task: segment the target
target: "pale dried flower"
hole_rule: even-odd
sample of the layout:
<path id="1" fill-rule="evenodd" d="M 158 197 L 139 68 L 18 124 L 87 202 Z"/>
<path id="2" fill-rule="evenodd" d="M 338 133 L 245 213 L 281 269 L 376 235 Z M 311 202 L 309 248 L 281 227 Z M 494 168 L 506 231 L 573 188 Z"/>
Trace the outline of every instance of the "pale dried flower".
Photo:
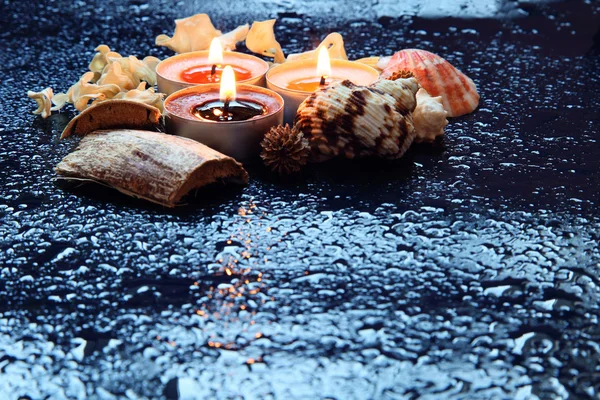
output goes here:
<path id="1" fill-rule="evenodd" d="M 246 38 L 246 45 L 248 49 L 255 53 L 268 57 L 274 58 L 274 63 L 281 63 L 285 62 L 285 56 L 280 45 L 275 38 L 274 29 L 275 19 L 263 21 L 255 21 L 250 29 Z"/>
<path id="2" fill-rule="evenodd" d="M 89 70 L 95 73 L 95 77 L 94 82 L 95 82 L 99 79 L 102 72 L 109 63 L 111 58 L 123 58 L 119 53 L 111 51 L 109 46 L 102 44 L 95 49 L 96 53 L 93 58 L 89 65 Z"/>
<path id="3" fill-rule="evenodd" d="M 232 51 L 237 47 L 237 43 L 246 40 L 249 30 L 249 24 L 245 24 L 240 26 L 229 32 L 218 37 L 219 41 L 221 42 L 222 46 L 225 51 Z"/>
<path id="4" fill-rule="evenodd" d="M 328 35 L 321 43 L 316 49 L 309 51 L 301 53 L 295 54 L 291 54 L 287 57 L 287 61 L 291 61 L 305 59 L 318 59 L 319 50 L 324 46 L 328 51 L 330 59 L 340 59 L 347 60 L 348 58 L 345 50 L 343 38 L 339 33 L 335 32 Z"/>
<path id="5" fill-rule="evenodd" d="M 36 101 L 38 108 L 32 113 L 37 115 L 41 115 L 44 119 L 51 115 L 51 110 L 52 104 L 51 100 L 53 96 L 53 91 L 51 87 L 48 87 L 39 92 L 29 91 L 27 93 L 28 97 Z"/>
<path id="6" fill-rule="evenodd" d="M 80 111 L 83 111 L 88 105 L 88 101 L 102 100 L 113 97 L 122 90 L 118 85 L 112 83 L 100 84 L 91 83 L 94 73 L 92 72 L 86 72 L 76 84 L 71 87 L 67 93 L 69 97 L 69 102 L 74 104 L 75 108 Z"/>
<path id="7" fill-rule="evenodd" d="M 130 100 L 139 102 L 156 107 L 162 113 L 164 109 L 163 103 L 165 94 L 161 93 L 156 93 L 153 87 L 145 89 L 145 83 L 142 81 L 136 89 L 130 90 L 126 92 L 121 92 L 115 95 L 112 99 L 117 99 Z"/>

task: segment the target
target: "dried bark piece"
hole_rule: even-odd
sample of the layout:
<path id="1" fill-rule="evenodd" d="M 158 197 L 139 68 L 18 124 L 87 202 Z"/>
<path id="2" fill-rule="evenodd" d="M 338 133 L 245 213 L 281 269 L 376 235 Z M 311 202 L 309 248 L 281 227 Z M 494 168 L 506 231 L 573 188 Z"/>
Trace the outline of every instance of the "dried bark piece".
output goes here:
<path id="1" fill-rule="evenodd" d="M 157 108 L 140 102 L 129 100 L 108 100 L 96 104 L 86 109 L 77 116 L 71 120 L 62 133 L 61 140 L 74 134 L 82 136 L 94 131 L 104 129 L 128 129 L 155 130 L 159 127 L 161 113 Z"/>
<path id="2" fill-rule="evenodd" d="M 68 179 L 89 179 L 110 186 L 128 195 L 143 199 L 169 207 L 174 207 L 188 191 L 223 179 L 246 184 L 249 176 L 242 165 L 230 157 L 222 154 L 198 142 L 189 139 L 157 132 L 121 129 L 96 131 L 84 137 L 74 151 L 66 156 L 56 167 L 54 171 Z"/>

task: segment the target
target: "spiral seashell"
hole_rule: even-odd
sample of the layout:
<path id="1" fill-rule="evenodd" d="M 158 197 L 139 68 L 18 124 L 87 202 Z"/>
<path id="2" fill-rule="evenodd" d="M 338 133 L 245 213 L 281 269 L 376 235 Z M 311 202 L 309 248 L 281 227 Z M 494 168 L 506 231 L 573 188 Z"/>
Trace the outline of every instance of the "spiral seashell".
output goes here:
<path id="1" fill-rule="evenodd" d="M 471 113 L 478 107 L 479 97 L 476 86 L 472 80 L 441 57 L 428 51 L 417 49 L 406 49 L 398 52 L 393 55 L 382 74 L 382 78 L 387 78 L 400 69 L 412 72 L 422 87 L 433 97 L 441 96 L 443 105 L 449 117 L 456 117 Z"/>
<path id="2" fill-rule="evenodd" d="M 300 105 L 295 120 L 296 126 L 309 139 L 311 148 L 311 161 L 319 162 L 340 156 L 348 158 L 375 156 L 391 159 L 401 158 L 413 141 L 415 136 L 412 114 L 416 105 L 415 95 L 418 89 L 418 84 L 414 78 L 391 81 L 381 80 L 370 86 L 358 86 L 347 80 L 317 90 Z"/>
<path id="3" fill-rule="evenodd" d="M 443 109 L 442 100 L 440 96 L 434 97 L 430 96 L 425 89 L 420 88 L 416 95 L 417 105 L 413 113 L 413 118 L 416 134 L 414 142 L 417 143 L 426 142 L 431 143 L 439 136 L 444 135 L 444 129 L 448 122 L 446 118 L 447 112 Z"/>

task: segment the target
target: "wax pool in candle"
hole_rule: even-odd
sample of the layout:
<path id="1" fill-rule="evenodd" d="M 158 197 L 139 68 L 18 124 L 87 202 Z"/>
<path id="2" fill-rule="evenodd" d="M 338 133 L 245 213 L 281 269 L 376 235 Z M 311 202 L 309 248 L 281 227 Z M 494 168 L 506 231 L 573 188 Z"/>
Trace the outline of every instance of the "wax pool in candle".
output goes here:
<path id="1" fill-rule="evenodd" d="M 287 89 L 306 92 L 313 92 L 322 86 L 331 84 L 331 83 L 339 80 L 335 79 L 325 79 L 324 84 L 325 85 L 321 85 L 321 78 L 313 77 L 315 78 L 303 78 L 295 80 L 290 81 L 286 86 Z"/>
<path id="2" fill-rule="evenodd" d="M 241 121 L 250 119 L 257 116 L 265 114 L 267 110 L 262 104 L 250 100 L 238 101 L 231 101 L 226 103 L 220 100 L 214 100 L 195 106 L 193 113 L 197 118 L 221 122 L 224 121 Z"/>
<path id="3" fill-rule="evenodd" d="M 198 66 L 193 66 L 182 71 L 180 77 L 183 82 L 190 83 L 196 83 L 200 84 L 205 83 L 218 83 L 221 81 L 222 67 L 217 67 L 214 76 L 212 73 L 212 65 L 196 65 Z M 236 81 L 244 81 L 250 79 L 252 76 L 252 72 L 244 67 L 233 65 L 232 67 L 234 70 L 236 77 Z"/>
<path id="4" fill-rule="evenodd" d="M 201 92 L 191 90 L 171 97 L 168 102 L 168 112 L 180 118 L 197 121 L 200 120 L 195 114 L 196 108 L 208 105 L 212 103 L 217 106 L 225 103 L 219 99 L 219 89 L 214 87 L 205 89 Z M 272 113 L 282 106 L 271 96 L 267 95 L 260 91 L 252 92 L 245 89 L 240 91 L 239 86 L 236 101 L 243 104 L 254 103 L 261 105 L 265 110 L 256 117 Z"/>
<path id="5" fill-rule="evenodd" d="M 302 78 L 290 81 L 286 87 L 291 90 L 307 92 L 314 92 L 319 88 L 328 84 L 332 83 L 333 80 L 328 80 L 326 79 L 332 75 L 331 64 L 326 46 L 322 46 L 319 50 L 315 77 Z"/>
<path id="6" fill-rule="evenodd" d="M 266 133 L 274 126 L 282 124 L 283 120 L 283 99 L 277 93 L 261 87 L 245 84 L 236 84 L 234 94 L 230 91 L 223 90 L 218 84 L 192 86 L 173 93 L 164 102 L 166 129 L 167 133 L 183 136 L 199 141 L 216 150 L 244 162 L 255 159 L 261 150 L 260 143 Z M 229 100 L 229 112 L 239 105 L 244 109 L 242 113 L 247 114 L 252 109 L 258 114 L 243 120 L 220 120 L 213 118 L 208 119 L 196 114 L 198 108 L 219 113 L 223 112 L 225 105 L 223 99 Z M 227 74 L 222 78 L 227 82 Z"/>
<path id="7" fill-rule="evenodd" d="M 236 80 L 239 82 L 246 82 L 251 84 L 264 85 L 264 75 L 269 67 L 265 61 L 253 56 L 246 54 L 234 52 L 224 52 L 222 63 L 217 63 L 216 76 L 213 82 L 209 79 L 202 81 L 203 77 L 211 76 L 213 62 L 209 60 L 207 51 L 201 52 L 184 53 L 174 56 L 162 61 L 156 68 L 158 85 L 159 90 L 163 93 L 170 94 L 177 90 L 196 85 L 203 84 L 212 84 L 220 82 L 223 67 L 229 65 L 233 67 L 236 74 Z"/>

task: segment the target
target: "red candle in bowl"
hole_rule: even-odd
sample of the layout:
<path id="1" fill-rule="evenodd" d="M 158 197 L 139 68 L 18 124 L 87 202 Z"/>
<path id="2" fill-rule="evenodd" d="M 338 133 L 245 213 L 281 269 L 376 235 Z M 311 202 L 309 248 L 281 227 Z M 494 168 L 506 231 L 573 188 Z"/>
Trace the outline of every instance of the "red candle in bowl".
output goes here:
<path id="1" fill-rule="evenodd" d="M 180 78 L 183 82 L 194 84 L 218 83 L 221 81 L 221 77 L 224 67 L 223 49 L 220 41 L 218 38 L 214 38 L 211 43 L 208 56 L 208 65 L 195 65 L 186 69 L 181 71 Z M 252 78 L 252 74 L 250 70 L 240 65 L 232 65 L 237 81 L 246 81 Z"/>
<path id="2" fill-rule="evenodd" d="M 223 52 L 220 42 L 216 37 L 212 42 L 209 51 L 204 51 L 185 53 L 171 57 L 159 63 L 156 69 L 159 92 L 170 94 L 176 91 L 190 86 L 220 83 L 224 67 L 228 65 L 233 68 L 237 82 L 261 86 L 265 85 L 265 74 L 269 67 L 265 61 L 257 57 L 237 52 Z"/>
<path id="3" fill-rule="evenodd" d="M 271 90 L 254 85 L 242 84 L 236 85 L 234 73 L 230 66 L 225 66 L 220 84 L 195 85 L 170 94 L 165 101 L 165 120 L 167 133 L 183 136 L 199 141 L 210 147 L 244 162 L 255 160 L 260 151 L 260 143 L 266 133 L 274 126 L 280 125 L 283 121 L 284 102 L 281 96 Z"/>

